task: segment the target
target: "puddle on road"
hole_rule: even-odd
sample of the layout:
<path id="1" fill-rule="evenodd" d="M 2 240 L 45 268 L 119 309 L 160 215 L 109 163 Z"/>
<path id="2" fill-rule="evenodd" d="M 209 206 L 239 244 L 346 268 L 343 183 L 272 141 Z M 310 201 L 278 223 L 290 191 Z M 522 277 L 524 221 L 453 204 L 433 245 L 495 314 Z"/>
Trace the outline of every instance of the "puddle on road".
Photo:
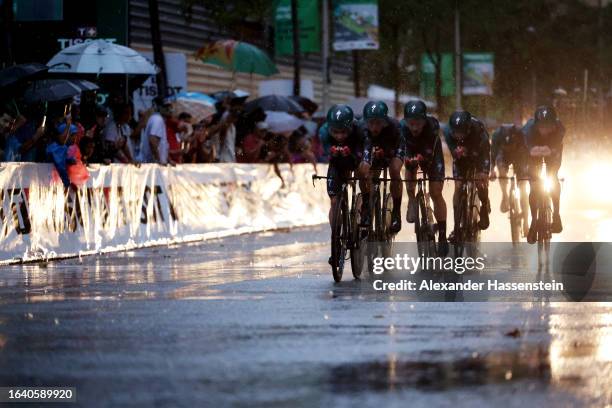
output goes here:
<path id="1" fill-rule="evenodd" d="M 407 388 L 415 388 L 424 391 L 443 391 L 458 387 L 506 383 L 526 379 L 547 382 L 552 378 L 548 350 L 542 346 L 530 349 L 513 352 L 499 352 L 482 355 L 475 354 L 469 357 L 451 361 L 433 361 L 429 359 L 404 361 L 394 353 L 385 361 L 377 361 L 334 366 L 329 373 L 329 382 L 334 392 L 350 393 L 368 391 L 386 391 Z"/>

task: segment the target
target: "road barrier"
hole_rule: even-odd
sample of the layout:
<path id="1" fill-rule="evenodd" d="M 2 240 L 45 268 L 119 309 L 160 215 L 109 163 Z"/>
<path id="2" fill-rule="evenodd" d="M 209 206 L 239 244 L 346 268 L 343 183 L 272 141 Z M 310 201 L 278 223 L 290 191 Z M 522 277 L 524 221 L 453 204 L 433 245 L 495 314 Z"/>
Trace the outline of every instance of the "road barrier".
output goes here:
<path id="1" fill-rule="evenodd" d="M 50 164 L 21 163 L 5 163 L 0 166 L 0 201 L 0 263 L 4 264 L 108 252 L 158 245 L 187 242 L 273 229 L 315 225 L 327 222 L 328 199 L 323 184 L 313 188 L 311 177 L 313 170 L 312 165 L 281 165 L 280 169 L 285 181 L 284 187 L 270 165 L 223 164 L 183 165 L 173 167 L 148 164 L 138 167 L 127 165 L 97 166 L 89 169 L 90 177 L 86 184 L 78 189 L 64 188 L 62 184 L 52 181 L 52 168 Z M 319 173 L 326 173 L 326 166 L 319 165 Z"/>

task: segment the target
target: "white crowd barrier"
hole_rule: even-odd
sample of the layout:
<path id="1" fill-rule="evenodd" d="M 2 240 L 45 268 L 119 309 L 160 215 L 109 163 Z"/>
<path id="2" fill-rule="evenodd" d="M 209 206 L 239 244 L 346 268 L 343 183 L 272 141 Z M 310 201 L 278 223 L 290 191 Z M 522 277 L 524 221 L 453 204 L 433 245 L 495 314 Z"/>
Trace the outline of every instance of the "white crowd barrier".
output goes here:
<path id="1" fill-rule="evenodd" d="M 270 165 L 218 164 L 186 165 L 165 167 L 149 164 L 138 167 L 126 165 L 98 166 L 90 169 L 90 178 L 84 186 L 76 190 L 66 189 L 59 183 L 52 181 L 50 164 L 21 163 L 5 163 L 0 166 L 1 205 L 0 210 L 0 260 L 2 264 L 116 251 L 148 246 L 193 241 L 272 229 L 314 225 L 327 222 L 328 201 L 324 183 L 318 183 L 315 189 L 310 178 L 314 171 L 312 165 L 280 165 L 286 186 L 281 189 L 281 182 Z M 319 165 L 318 174 L 325 174 L 326 166 Z"/>

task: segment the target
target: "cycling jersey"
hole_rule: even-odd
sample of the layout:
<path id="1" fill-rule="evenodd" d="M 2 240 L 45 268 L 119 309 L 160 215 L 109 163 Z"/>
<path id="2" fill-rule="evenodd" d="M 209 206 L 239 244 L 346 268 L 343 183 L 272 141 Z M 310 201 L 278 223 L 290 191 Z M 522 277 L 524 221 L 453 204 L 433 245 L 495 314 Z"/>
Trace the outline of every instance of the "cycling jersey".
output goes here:
<path id="1" fill-rule="evenodd" d="M 451 129 L 448 127 L 444 130 L 445 139 L 453 158 L 453 177 L 464 177 L 468 169 L 472 168 L 479 172 L 489 173 L 490 169 L 490 147 L 489 136 L 483 123 L 476 118 L 472 118 L 472 121 L 469 132 L 465 135 L 465 139 L 460 141 L 453 137 Z M 466 155 L 462 157 L 457 157 L 456 152 L 456 147 L 464 147 L 466 150 Z"/>
<path id="2" fill-rule="evenodd" d="M 530 119 L 525 125 L 522 130 L 523 131 L 526 148 L 530 151 L 534 146 L 548 146 L 551 150 L 551 155 L 544 158 L 547 165 L 548 174 L 556 175 L 561 165 L 563 148 L 563 139 L 565 132 L 565 128 L 559 120 L 556 121 L 556 128 L 554 132 L 547 136 L 541 135 L 538 131 L 534 119 Z M 529 156 L 528 170 L 531 178 L 538 178 L 538 169 L 542 159 L 541 157 L 533 157 Z"/>
<path id="3" fill-rule="evenodd" d="M 375 136 L 370 132 L 365 121 L 360 122 L 361 131 L 363 135 L 364 147 L 363 161 L 371 164 L 375 163 L 375 167 L 383 167 L 387 166 L 390 159 L 397 157 L 403 161 L 405 156 L 405 144 L 400 129 L 400 125 L 398 121 L 388 117 L 384 119 L 387 123 L 378 136 Z M 384 153 L 384 157 L 380 159 L 373 157 L 373 147 L 383 148 Z"/>
<path id="4" fill-rule="evenodd" d="M 412 135 L 405 119 L 400 122 L 402 137 L 405 142 L 405 158 L 412 158 L 418 155 L 423 156 L 423 162 L 418 164 L 427 174 L 430 179 L 444 179 L 445 173 L 444 160 L 439 132 L 439 121 L 433 117 L 428 116 L 424 127 L 420 135 L 416 136 Z M 406 163 L 407 169 L 416 170 L 417 164 L 415 163 Z"/>
<path id="5" fill-rule="evenodd" d="M 502 167 L 506 168 L 512 163 L 515 174 L 519 177 L 526 177 L 527 173 L 527 166 L 529 155 L 521 129 L 512 124 L 500 126 L 492 135 L 491 152 L 491 159 L 494 160 L 498 167 Z"/>
<path id="6" fill-rule="evenodd" d="M 525 144 L 529 152 L 534 146 L 547 146 L 552 150 L 552 155 L 546 159 L 556 163 L 561 164 L 562 153 L 563 149 L 563 139 L 565 132 L 565 128 L 559 120 L 556 121 L 556 128 L 554 132 L 547 136 L 541 135 L 538 131 L 534 119 L 530 119 L 525 125 L 522 130 L 524 136 Z"/>
<path id="7" fill-rule="evenodd" d="M 344 179 L 350 175 L 351 171 L 355 170 L 363 156 L 363 142 L 361 133 L 358 124 L 354 122 L 350 129 L 347 139 L 342 144 L 334 139 L 326 123 L 322 126 L 319 132 L 319 136 L 325 152 L 329 158 L 327 188 L 329 197 L 337 195 L 340 192 Z M 333 150 L 338 150 L 341 148 L 349 148 L 343 152 L 332 153 Z"/>

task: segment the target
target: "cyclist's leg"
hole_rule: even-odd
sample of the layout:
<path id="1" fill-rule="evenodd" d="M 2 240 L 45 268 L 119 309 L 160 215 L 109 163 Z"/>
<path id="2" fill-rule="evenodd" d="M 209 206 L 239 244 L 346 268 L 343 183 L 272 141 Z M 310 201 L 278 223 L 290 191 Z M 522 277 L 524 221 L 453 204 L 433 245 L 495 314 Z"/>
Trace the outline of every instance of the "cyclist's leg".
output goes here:
<path id="1" fill-rule="evenodd" d="M 362 225 L 367 226 L 371 223 L 370 209 L 371 179 L 371 163 L 366 161 L 362 161 L 359 165 L 357 169 L 357 175 L 359 179 L 359 184 L 362 195 L 362 200 L 361 217 Z"/>
<path id="2" fill-rule="evenodd" d="M 455 235 L 455 229 L 459 227 L 460 210 L 459 208 L 461 196 L 461 190 L 464 183 L 460 180 L 454 180 L 453 206 L 453 214 L 454 222 L 453 231 L 449 237 L 450 241 Z M 465 177 L 465 172 L 463 168 L 459 166 L 456 161 L 453 161 L 453 179 L 461 178 Z"/>
<path id="3" fill-rule="evenodd" d="M 547 167 L 548 176 L 552 181 L 552 188 L 550 194 L 553 207 L 553 217 L 551 229 L 553 233 L 559 233 L 563 230 L 562 226 L 560 214 L 560 182 L 558 176 L 558 172 L 560 165 L 557 161 L 551 160 Z"/>
<path id="4" fill-rule="evenodd" d="M 503 214 L 509 211 L 508 194 L 508 181 L 506 178 L 508 175 L 508 164 L 501 153 L 497 157 L 496 163 L 498 168 L 499 174 L 499 182 L 502 194 L 502 198 L 500 206 L 500 210 Z"/>
<path id="5" fill-rule="evenodd" d="M 411 180 L 415 180 L 417 176 L 418 165 L 413 165 L 407 163 L 405 167 L 406 188 L 408 196 L 408 207 L 406 217 L 407 222 L 412 223 L 416 222 L 417 212 L 417 203 L 415 199 L 416 187 L 416 182 Z"/>
<path id="6" fill-rule="evenodd" d="M 524 180 L 529 177 L 529 175 L 527 166 L 525 162 L 519 162 L 515 161 L 513 164 L 515 174 L 517 178 L 517 183 L 520 193 L 520 209 L 523 220 L 523 227 L 526 229 L 529 224 L 529 203 L 527 191 L 527 180 Z M 525 230 L 524 233 L 526 235 L 529 233 Z"/>
<path id="7" fill-rule="evenodd" d="M 489 220 L 490 206 L 488 194 L 488 176 L 489 172 L 484 172 L 480 171 L 475 174 L 478 197 L 481 203 L 479 218 L 479 225 L 480 229 L 485 230 L 489 227 Z"/>
<path id="8" fill-rule="evenodd" d="M 530 188 L 529 199 L 529 203 L 532 221 L 532 223 L 536 219 L 537 215 L 537 206 L 538 190 L 541 184 L 538 171 L 540 162 L 538 158 L 529 160 L 528 170 L 529 184 Z"/>
<path id="9" fill-rule="evenodd" d="M 338 198 L 341 191 L 342 185 L 341 169 L 339 169 L 335 164 L 330 163 L 328 167 L 327 178 L 327 192 L 330 199 L 330 207 L 328 217 L 330 225 L 331 227 L 332 219 L 332 211 Z"/>
<path id="10" fill-rule="evenodd" d="M 401 181 L 401 172 L 403 165 L 403 160 L 397 157 L 393 157 L 389 162 L 389 172 L 391 180 L 390 185 L 391 194 L 393 199 L 393 208 L 391 230 L 394 234 L 401 230 L 401 206 L 403 191 L 403 185 Z"/>
<path id="11" fill-rule="evenodd" d="M 475 176 L 477 180 L 476 185 L 479 199 L 481 202 L 479 227 L 483 230 L 487 229 L 489 225 L 489 214 L 491 210 L 488 191 L 489 184 L 488 183 L 489 178 L 488 177 L 490 170 L 490 161 L 488 157 L 482 158 L 476 169 Z"/>
<path id="12" fill-rule="evenodd" d="M 435 156 L 433 161 L 428 170 L 430 196 L 433 202 L 434 214 L 437 222 L 440 241 L 446 241 L 446 231 L 447 209 L 446 203 L 442 194 L 444 183 L 445 172 L 443 156 L 440 153 L 439 157 Z"/>
<path id="13" fill-rule="evenodd" d="M 529 160 L 528 170 L 530 191 L 529 194 L 529 203 L 531 216 L 531 220 L 527 238 L 528 242 L 532 244 L 536 242 L 537 238 L 537 233 L 536 224 L 538 205 L 538 196 L 541 185 L 538 172 L 539 164 L 538 158 Z"/>

